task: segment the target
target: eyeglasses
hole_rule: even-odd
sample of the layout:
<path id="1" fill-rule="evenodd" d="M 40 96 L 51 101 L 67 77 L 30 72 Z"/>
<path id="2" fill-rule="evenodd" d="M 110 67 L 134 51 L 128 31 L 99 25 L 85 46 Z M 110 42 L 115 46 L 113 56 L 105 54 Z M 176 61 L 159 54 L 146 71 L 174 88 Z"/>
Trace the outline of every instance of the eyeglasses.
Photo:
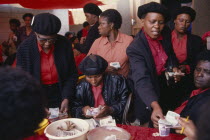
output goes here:
<path id="1" fill-rule="evenodd" d="M 56 36 L 55 38 L 50 38 L 48 39 L 44 38 L 40 38 L 38 34 L 37 36 L 37 40 L 39 40 L 42 44 L 43 42 L 43 44 L 47 42 L 51 43 L 55 43 L 56 39 L 57 40 Z"/>

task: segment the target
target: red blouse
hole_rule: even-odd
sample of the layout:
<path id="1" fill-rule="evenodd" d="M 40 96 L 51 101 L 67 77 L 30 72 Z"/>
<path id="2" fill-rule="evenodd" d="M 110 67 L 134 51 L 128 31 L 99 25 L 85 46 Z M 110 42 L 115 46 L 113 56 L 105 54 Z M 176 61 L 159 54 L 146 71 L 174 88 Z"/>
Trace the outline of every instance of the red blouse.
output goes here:
<path id="1" fill-rule="evenodd" d="M 187 35 L 184 35 L 184 36 L 181 40 L 177 38 L 177 32 L 176 34 L 175 30 L 171 33 L 172 37 L 172 43 L 174 52 L 179 62 L 179 63 L 183 63 L 187 58 Z M 189 74 L 190 72 L 190 67 L 189 65 L 185 65 L 186 69 L 186 73 Z"/>
<path id="2" fill-rule="evenodd" d="M 100 84 L 100 85 L 96 87 L 94 86 L 92 86 L 92 90 L 94 97 L 95 104 L 94 105 L 95 108 L 99 106 L 100 105 L 105 105 L 105 103 L 102 95 L 103 83 Z"/>
<path id="3" fill-rule="evenodd" d="M 53 46 L 49 52 L 47 53 L 45 53 L 42 49 L 42 48 L 38 42 L 38 48 L 40 53 L 41 67 L 40 71 L 41 79 L 42 84 L 53 84 L 58 83 L 58 75 L 56 67 L 54 61 L 54 44 Z"/>
<path id="4" fill-rule="evenodd" d="M 150 49 L 152 53 L 156 68 L 157 74 L 160 75 L 161 75 L 162 72 L 165 71 L 165 65 L 168 58 L 168 57 L 165 52 L 163 48 L 161 43 L 158 41 L 163 39 L 162 36 L 161 36 L 156 39 L 155 40 L 150 37 L 145 33 L 145 35 L 147 39 Z"/>
<path id="5" fill-rule="evenodd" d="M 179 63 L 181 63 L 185 61 L 187 57 L 187 35 L 184 35 L 182 39 L 178 39 L 177 37 L 177 33 L 174 31 L 171 33 L 172 37 L 172 42 L 173 48 L 177 58 L 179 61 Z"/>
<path id="6" fill-rule="evenodd" d="M 88 34 L 88 29 L 87 31 L 84 27 L 82 30 L 82 37 L 86 37 Z"/>

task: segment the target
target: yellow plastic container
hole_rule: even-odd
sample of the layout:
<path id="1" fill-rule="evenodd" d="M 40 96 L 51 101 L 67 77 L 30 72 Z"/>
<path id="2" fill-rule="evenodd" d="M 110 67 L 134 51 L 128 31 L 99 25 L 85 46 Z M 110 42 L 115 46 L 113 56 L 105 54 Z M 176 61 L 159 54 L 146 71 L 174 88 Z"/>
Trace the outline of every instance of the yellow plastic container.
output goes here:
<path id="1" fill-rule="evenodd" d="M 39 135 L 43 135 L 44 133 L 45 128 L 49 125 L 49 123 L 48 119 L 44 119 L 39 125 L 39 128 L 37 130 L 33 131 Z"/>

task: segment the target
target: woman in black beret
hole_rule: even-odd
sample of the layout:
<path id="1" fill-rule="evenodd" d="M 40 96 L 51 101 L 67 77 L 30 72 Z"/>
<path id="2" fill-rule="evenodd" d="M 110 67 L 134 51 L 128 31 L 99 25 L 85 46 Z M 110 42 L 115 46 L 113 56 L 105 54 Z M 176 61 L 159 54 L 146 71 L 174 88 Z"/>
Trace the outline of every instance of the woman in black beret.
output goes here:
<path id="1" fill-rule="evenodd" d="M 176 10 L 173 17 L 175 27 L 171 34 L 171 37 L 173 48 L 179 63 L 179 67 L 182 72 L 186 74 L 185 75 L 180 82 L 176 85 L 176 89 L 175 89 L 177 93 L 175 99 L 176 103 L 176 107 L 180 105 L 189 95 L 193 89 L 194 88 L 193 79 L 193 72 L 195 68 L 196 61 L 196 57 L 201 51 L 205 50 L 205 47 L 202 41 L 201 37 L 192 34 L 188 32 L 188 29 L 194 20 L 196 16 L 196 12 L 191 7 L 187 7 L 185 6 Z"/>
<path id="2" fill-rule="evenodd" d="M 158 127 L 158 120 L 164 118 L 163 112 L 165 113 L 170 103 L 170 93 L 168 89 L 166 80 L 165 75 L 165 70 L 170 70 L 173 72 L 179 72 L 176 66 L 177 60 L 173 52 L 171 43 L 169 38 L 170 38 L 170 32 L 164 28 L 165 23 L 169 20 L 168 12 L 164 6 L 156 2 L 152 2 L 147 4 L 143 5 L 138 8 L 138 17 L 141 19 L 143 27 L 134 39 L 134 40 L 127 49 L 127 53 L 130 63 L 130 71 L 129 78 L 133 84 L 134 99 L 135 114 L 137 119 L 140 120 L 140 124 L 146 123 L 151 119 L 153 123 L 154 127 Z M 174 79 L 176 82 L 180 80 L 180 77 L 176 76 Z"/>
<path id="3" fill-rule="evenodd" d="M 35 34 L 20 44 L 19 48 L 17 52 L 17 65 L 40 81 L 45 91 L 46 96 L 48 101 L 47 107 L 52 108 L 59 107 L 61 112 L 67 112 L 69 108 L 69 104 L 72 99 L 76 85 L 77 79 L 77 72 L 74 59 L 73 53 L 70 42 L 63 36 L 57 34 L 61 27 L 61 22 L 59 18 L 52 14 L 48 13 L 42 13 L 35 16 L 32 26 L 33 30 L 34 30 Z"/>
<path id="4" fill-rule="evenodd" d="M 114 117 L 118 123 L 120 123 L 122 119 L 122 115 L 127 101 L 128 94 L 128 90 L 126 82 L 126 80 L 123 76 L 106 73 L 105 72 L 106 69 L 108 65 L 107 61 L 105 59 L 98 55 L 92 55 L 92 54 L 88 56 L 80 63 L 79 67 L 80 71 L 86 75 L 85 79 L 78 84 L 74 102 L 73 103 L 72 113 L 73 117 L 82 118 L 89 118 L 93 117 L 96 118 L 100 118 L 105 117 L 110 115 Z M 93 115 L 91 115 L 86 112 L 94 110 L 92 109 L 95 108 L 101 108 L 100 110 Z"/>
<path id="5" fill-rule="evenodd" d="M 93 43 L 96 39 L 100 37 L 100 35 L 98 29 L 99 24 L 98 21 L 99 20 L 99 16 L 102 12 L 100 8 L 95 4 L 91 3 L 87 3 L 83 8 L 84 13 L 87 21 L 90 25 L 91 26 L 86 37 L 82 37 L 79 44 L 75 45 L 74 53 L 80 54 L 81 53 L 87 54 L 91 47 Z"/>

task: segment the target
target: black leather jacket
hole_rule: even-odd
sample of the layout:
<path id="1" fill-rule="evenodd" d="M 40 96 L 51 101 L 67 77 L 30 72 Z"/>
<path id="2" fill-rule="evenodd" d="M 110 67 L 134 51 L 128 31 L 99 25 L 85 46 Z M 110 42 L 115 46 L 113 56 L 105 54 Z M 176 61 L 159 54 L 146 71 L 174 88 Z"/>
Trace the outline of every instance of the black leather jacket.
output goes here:
<path id="1" fill-rule="evenodd" d="M 125 78 L 119 75 L 107 74 L 106 73 L 103 77 L 103 88 L 102 95 L 104 99 L 106 105 L 112 107 L 113 111 L 114 109 L 112 116 L 113 117 L 115 118 L 117 122 L 121 122 L 122 116 L 127 100 L 129 92 L 128 89 L 127 85 L 126 80 Z M 77 87 L 76 96 L 72 106 L 73 106 L 71 112 L 72 110 L 72 116 L 78 118 L 85 118 L 83 115 L 82 108 L 86 106 L 94 107 L 95 102 L 94 101 L 94 97 L 91 89 L 91 85 L 84 79 L 85 80 L 81 81 Z"/>

